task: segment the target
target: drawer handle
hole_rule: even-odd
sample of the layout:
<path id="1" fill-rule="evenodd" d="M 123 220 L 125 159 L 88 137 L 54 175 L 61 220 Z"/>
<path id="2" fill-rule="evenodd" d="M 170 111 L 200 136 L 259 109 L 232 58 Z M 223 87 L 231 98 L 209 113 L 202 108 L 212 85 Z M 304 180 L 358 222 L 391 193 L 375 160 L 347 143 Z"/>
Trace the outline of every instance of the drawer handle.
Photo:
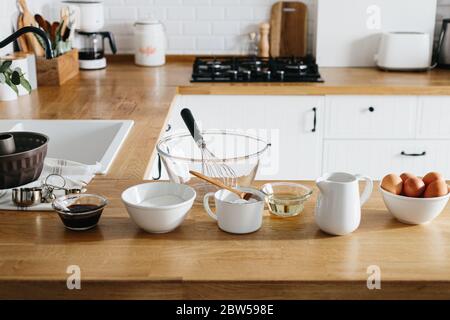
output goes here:
<path id="1" fill-rule="evenodd" d="M 424 151 L 421 153 L 406 153 L 404 150 L 403 152 L 402 150 L 401 155 L 406 156 L 410 156 L 415 157 L 424 156 L 426 155 L 426 151 Z"/>
<path id="2" fill-rule="evenodd" d="M 317 116 L 317 110 L 315 106 L 313 109 L 312 109 L 314 113 L 313 128 L 311 131 L 314 132 L 316 132 Z"/>
<path id="3" fill-rule="evenodd" d="M 371 106 L 368 108 L 369 112 L 374 112 L 375 110 L 376 109 L 372 106 Z"/>
<path id="4" fill-rule="evenodd" d="M 158 154 L 158 176 L 156 177 L 152 177 L 153 180 L 160 180 L 162 175 L 162 168 L 161 157 L 159 153 Z"/>

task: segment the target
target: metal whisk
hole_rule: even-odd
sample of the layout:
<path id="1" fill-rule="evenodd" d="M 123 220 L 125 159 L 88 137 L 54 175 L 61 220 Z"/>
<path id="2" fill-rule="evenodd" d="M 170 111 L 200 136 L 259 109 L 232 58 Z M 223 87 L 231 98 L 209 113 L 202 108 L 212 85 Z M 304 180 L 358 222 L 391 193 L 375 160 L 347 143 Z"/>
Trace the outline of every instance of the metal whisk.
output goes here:
<path id="1" fill-rule="evenodd" d="M 214 178 L 220 179 L 223 183 L 229 186 L 237 186 L 237 176 L 234 170 L 229 166 L 225 164 L 222 160 L 218 158 L 209 150 L 203 137 L 191 112 L 189 108 L 184 108 L 181 112 L 181 116 L 185 123 L 195 142 L 201 151 L 202 163 L 202 173 L 207 176 Z"/>

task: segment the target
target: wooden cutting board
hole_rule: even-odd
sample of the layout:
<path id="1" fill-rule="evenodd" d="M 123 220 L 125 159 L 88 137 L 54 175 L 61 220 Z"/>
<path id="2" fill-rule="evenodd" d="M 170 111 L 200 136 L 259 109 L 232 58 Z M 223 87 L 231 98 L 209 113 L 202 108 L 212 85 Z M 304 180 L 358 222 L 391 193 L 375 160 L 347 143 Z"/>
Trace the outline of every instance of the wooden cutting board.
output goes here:
<path id="1" fill-rule="evenodd" d="M 21 51 L 26 53 L 30 51 L 29 48 L 26 37 L 24 34 L 17 39 L 18 41 L 19 46 L 20 50 Z M 17 25 L 17 29 L 22 29 L 20 28 L 24 27 L 23 22 L 23 14 L 20 13 L 18 17 Z"/>
<path id="2" fill-rule="evenodd" d="M 306 55 L 307 51 L 307 6 L 301 2 L 288 2 L 283 1 L 273 4 L 271 11 L 271 18 L 270 22 L 271 26 L 270 39 L 270 52 L 272 57 L 287 56 L 291 56 L 302 57 Z"/>
<path id="3" fill-rule="evenodd" d="M 23 27 L 24 26 L 36 26 L 38 25 L 34 18 L 34 15 L 32 15 L 28 8 L 26 0 L 17 0 L 17 3 L 21 12 L 22 16 Z M 44 56 L 45 54 L 44 48 L 41 45 L 36 37 L 33 33 L 26 33 L 25 35 L 27 40 L 27 44 L 31 47 L 36 56 Z"/>

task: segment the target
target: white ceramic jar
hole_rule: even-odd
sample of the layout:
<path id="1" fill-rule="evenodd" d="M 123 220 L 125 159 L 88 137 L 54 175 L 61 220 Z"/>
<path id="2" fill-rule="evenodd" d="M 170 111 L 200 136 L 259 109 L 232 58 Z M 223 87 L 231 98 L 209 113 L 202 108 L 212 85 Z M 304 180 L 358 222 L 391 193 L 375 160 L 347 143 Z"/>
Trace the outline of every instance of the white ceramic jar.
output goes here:
<path id="1" fill-rule="evenodd" d="M 135 64 L 143 66 L 160 66 L 165 64 L 166 46 L 166 37 L 164 27 L 162 23 L 156 20 L 143 20 L 135 23 L 134 27 L 135 51 Z"/>

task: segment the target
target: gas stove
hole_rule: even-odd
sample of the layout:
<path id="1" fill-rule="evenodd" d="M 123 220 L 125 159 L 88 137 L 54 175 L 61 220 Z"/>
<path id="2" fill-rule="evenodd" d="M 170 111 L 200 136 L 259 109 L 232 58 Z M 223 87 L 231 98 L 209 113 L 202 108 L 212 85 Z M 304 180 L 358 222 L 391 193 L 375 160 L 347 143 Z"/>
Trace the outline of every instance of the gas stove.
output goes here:
<path id="1" fill-rule="evenodd" d="M 289 57 L 271 58 L 249 57 L 200 57 L 195 59 L 191 82 L 323 82 L 318 70 L 318 66 L 312 56 L 307 56 L 302 58 Z"/>

